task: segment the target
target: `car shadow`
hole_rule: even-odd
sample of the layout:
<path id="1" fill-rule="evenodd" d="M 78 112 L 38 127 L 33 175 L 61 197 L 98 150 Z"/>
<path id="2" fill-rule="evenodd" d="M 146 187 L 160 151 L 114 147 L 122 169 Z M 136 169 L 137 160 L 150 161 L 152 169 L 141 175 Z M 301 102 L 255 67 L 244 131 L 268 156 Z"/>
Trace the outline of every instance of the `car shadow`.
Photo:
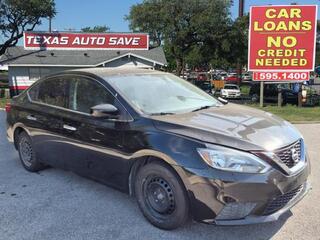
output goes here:
<path id="1" fill-rule="evenodd" d="M 182 235 L 180 237 L 189 236 L 190 232 L 194 232 L 201 233 L 202 236 L 198 236 L 197 240 L 198 239 L 212 239 L 210 240 L 219 239 L 226 239 L 230 240 L 234 239 L 239 240 L 245 239 L 264 240 L 271 239 L 283 226 L 286 222 L 292 215 L 291 211 L 288 211 L 281 216 L 278 221 L 266 223 L 256 224 L 251 225 L 231 226 L 224 226 L 210 225 L 208 224 L 191 222 L 182 228 L 176 230 L 176 234 Z"/>
<path id="2" fill-rule="evenodd" d="M 50 205 L 47 205 L 48 211 L 57 204 L 56 190 L 47 190 L 47 185 L 52 184 L 58 188 L 63 188 L 59 190 L 60 196 L 65 195 L 62 200 L 67 203 L 62 206 L 63 214 L 68 214 L 68 202 L 73 201 L 74 206 L 85 204 L 86 207 L 72 217 L 72 225 L 61 223 L 60 228 L 72 231 L 76 231 L 75 226 L 83 221 L 83 216 L 89 213 L 96 217 L 94 222 L 89 222 L 86 226 L 87 229 L 95 229 L 97 224 L 104 224 L 98 231 L 94 230 L 98 236 L 108 236 L 110 232 L 118 232 L 119 239 L 123 237 L 127 232 L 131 232 L 130 239 L 199 239 L 203 240 L 207 239 L 214 240 L 219 239 L 234 240 L 250 239 L 257 240 L 265 240 L 270 239 L 280 230 L 292 213 L 289 211 L 282 215 L 278 221 L 274 222 L 254 225 L 232 226 L 220 226 L 190 221 L 180 228 L 170 231 L 161 230 L 153 226 L 144 218 L 139 209 L 134 198 L 126 194 L 92 180 L 81 177 L 71 172 L 53 168 L 49 168 L 39 172 L 37 174 L 26 172 L 21 166 L 19 158 L 15 155 L 15 159 L 10 159 L 12 168 L 16 168 L 19 175 L 27 175 L 30 181 L 38 182 L 42 182 L 43 190 L 40 186 L 36 186 L 44 199 L 49 199 Z M 35 194 L 32 198 L 38 198 Z M 78 232 L 79 236 L 84 233 Z M 100 238 L 91 238 L 95 240 Z M 77 196 L 76 198 L 71 196 Z"/>
<path id="3" fill-rule="evenodd" d="M 54 168 L 49 168 L 39 172 L 37 174 L 25 172 L 25 170 L 19 168 L 20 161 L 17 157 L 11 164 L 21 173 L 29 176 L 32 181 L 39 182 L 41 179 L 49 183 L 58 179 L 59 186 L 63 185 L 65 194 L 70 197 L 70 192 L 78 195 L 80 194 L 87 199 L 86 206 L 91 206 L 96 203 L 90 200 L 95 199 L 99 206 L 93 210 L 89 207 L 83 210 L 80 215 L 75 215 L 72 219 L 79 219 L 86 212 L 93 212 L 99 222 L 105 221 L 105 228 L 100 230 L 101 235 L 108 235 L 108 231 L 126 228 L 125 229 L 130 232 L 134 232 L 130 239 L 208 239 L 212 240 L 219 239 L 225 239 L 230 240 L 235 239 L 240 240 L 244 239 L 265 240 L 270 239 L 280 230 L 292 213 L 289 211 L 283 214 L 278 221 L 268 223 L 251 225 L 235 226 L 220 226 L 190 221 L 184 226 L 171 231 L 167 231 L 161 230 L 153 226 L 144 218 L 139 209 L 134 198 L 126 194 L 92 180 L 84 178 L 70 172 Z M 47 192 L 49 198 L 54 199 L 53 195 Z M 88 228 L 93 228 L 96 226 L 88 224 Z M 117 226 L 113 225 L 112 221 L 118 222 Z M 106 214 L 111 214 L 112 218 L 109 219 Z M 61 228 L 70 228 L 70 226 L 61 226 Z M 81 194 L 77 191 L 81 188 Z M 63 200 L 68 201 L 67 197 Z M 75 205 L 79 204 L 74 202 Z M 42 194 L 46 194 L 44 191 Z"/>
<path id="4" fill-rule="evenodd" d="M 124 228 L 130 232 L 137 231 L 137 237 L 132 235 L 131 239 L 198 239 L 204 240 L 207 239 L 214 240 L 218 239 L 235 240 L 249 239 L 258 240 L 267 240 L 273 238 L 281 229 L 286 222 L 293 214 L 289 211 L 283 214 L 278 221 L 273 222 L 249 225 L 233 226 L 221 226 L 197 222 L 191 220 L 181 227 L 171 231 L 167 231 L 159 229 L 153 226 L 144 218 L 139 209 L 134 197 L 130 197 L 129 195 L 116 190 L 111 187 L 105 186 L 93 180 L 87 179 L 72 173 L 61 170 L 53 169 L 49 171 L 59 171 L 59 174 L 70 174 L 75 176 L 74 180 L 78 181 L 77 185 L 85 184 L 92 189 L 98 190 L 90 193 L 102 196 L 101 195 L 101 189 L 104 189 L 105 193 L 102 193 L 106 201 L 112 202 L 114 207 L 119 210 L 114 212 L 114 218 L 117 218 L 119 222 L 124 225 L 119 228 Z M 132 229 L 127 225 L 134 221 L 136 223 L 131 225 Z M 161 236 L 161 237 L 151 238 L 154 234 Z M 140 230 L 142 235 L 139 235 Z M 145 233 L 147 230 L 148 234 Z"/>

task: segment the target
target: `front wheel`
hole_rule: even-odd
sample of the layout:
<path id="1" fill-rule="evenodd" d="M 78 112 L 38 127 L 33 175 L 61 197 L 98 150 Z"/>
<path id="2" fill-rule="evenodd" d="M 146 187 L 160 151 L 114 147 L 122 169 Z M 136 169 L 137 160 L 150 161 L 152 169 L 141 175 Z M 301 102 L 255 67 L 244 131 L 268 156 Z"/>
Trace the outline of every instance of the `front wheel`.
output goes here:
<path id="1" fill-rule="evenodd" d="M 139 207 L 146 219 L 155 226 L 162 229 L 169 230 L 177 228 L 182 225 L 188 220 L 189 214 L 189 208 L 187 195 L 182 182 L 174 171 L 164 164 L 155 162 L 146 165 L 139 170 L 135 183 L 135 193 Z"/>

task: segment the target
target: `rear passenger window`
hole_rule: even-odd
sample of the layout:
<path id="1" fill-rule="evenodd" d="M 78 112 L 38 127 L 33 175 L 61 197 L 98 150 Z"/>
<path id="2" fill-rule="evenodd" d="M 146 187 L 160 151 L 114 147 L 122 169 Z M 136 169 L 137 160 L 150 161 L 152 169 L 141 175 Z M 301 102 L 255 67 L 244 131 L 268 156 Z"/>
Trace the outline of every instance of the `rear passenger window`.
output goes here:
<path id="1" fill-rule="evenodd" d="M 106 90 L 103 86 L 92 80 L 86 78 L 80 77 L 75 77 L 71 79 L 69 87 L 69 109 L 81 112 L 91 114 L 91 107 L 101 104 L 114 104 L 115 99 L 110 92 Z"/>
<path id="2" fill-rule="evenodd" d="M 45 80 L 39 84 L 38 95 L 36 99 L 36 101 L 43 103 L 60 107 L 66 107 L 66 97 L 67 85 L 65 80 L 58 78 L 51 78 L 53 79 L 49 79 Z"/>

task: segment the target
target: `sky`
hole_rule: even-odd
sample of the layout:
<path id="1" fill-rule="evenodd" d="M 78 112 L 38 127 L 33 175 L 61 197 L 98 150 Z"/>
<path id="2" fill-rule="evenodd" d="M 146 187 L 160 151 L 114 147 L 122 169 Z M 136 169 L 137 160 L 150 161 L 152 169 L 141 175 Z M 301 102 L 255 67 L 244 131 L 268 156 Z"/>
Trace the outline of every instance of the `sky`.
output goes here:
<path id="1" fill-rule="evenodd" d="M 99 25 L 106 25 L 114 32 L 129 32 L 128 22 L 124 20 L 124 16 L 130 12 L 130 6 L 143 1 L 141 0 L 92 0 L 88 1 L 80 0 L 55 0 L 56 4 L 57 13 L 56 17 L 52 21 L 52 30 L 65 31 L 80 31 L 83 27 Z M 320 5 L 320 0 L 245 0 L 245 12 L 249 11 L 250 6 L 255 5 L 269 5 L 267 4 L 282 5 L 289 4 L 296 1 L 299 4 L 316 5 Z M 234 0 L 234 5 L 231 10 L 232 16 L 236 17 L 238 13 L 238 0 Z M 42 24 L 34 29 L 44 31 L 48 30 L 48 21 L 44 20 Z M 318 14 L 318 19 L 320 19 L 320 8 Z"/>

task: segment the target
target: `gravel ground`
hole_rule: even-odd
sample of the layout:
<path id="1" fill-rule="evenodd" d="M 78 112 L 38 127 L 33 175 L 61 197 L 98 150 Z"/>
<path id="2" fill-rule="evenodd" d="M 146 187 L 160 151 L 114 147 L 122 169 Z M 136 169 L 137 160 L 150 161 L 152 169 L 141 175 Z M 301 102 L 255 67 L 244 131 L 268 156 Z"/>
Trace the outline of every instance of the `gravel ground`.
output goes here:
<path id="1" fill-rule="evenodd" d="M 313 187 L 312 192 L 289 212 L 283 215 L 278 222 L 255 225 L 230 227 L 214 226 L 191 222 L 182 228 L 172 231 L 159 230 L 148 223 L 140 213 L 134 199 L 124 194 L 95 182 L 77 176 L 72 173 L 56 169 L 48 169 L 36 174 L 25 171 L 20 164 L 18 155 L 13 146 L 7 142 L 5 131 L 5 113 L 0 110 L 0 240 L 11 240 L 35 239 L 43 240 L 52 239 L 56 240 L 71 239 L 77 240 L 84 239 L 189 239 L 225 239 L 229 240 L 236 239 L 286 239 L 320 239 L 320 186 L 319 182 L 320 176 L 319 150 L 320 146 L 320 124 L 296 125 L 305 137 L 312 163 L 312 171 L 311 180 Z"/>

